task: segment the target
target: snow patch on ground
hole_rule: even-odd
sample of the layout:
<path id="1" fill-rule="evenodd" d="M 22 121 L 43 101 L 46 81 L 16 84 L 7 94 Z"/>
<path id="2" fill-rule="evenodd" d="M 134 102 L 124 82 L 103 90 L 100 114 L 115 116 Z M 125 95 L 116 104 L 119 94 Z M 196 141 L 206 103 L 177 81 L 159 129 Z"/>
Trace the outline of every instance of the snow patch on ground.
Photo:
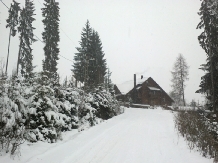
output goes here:
<path id="1" fill-rule="evenodd" d="M 159 107 L 155 109 L 126 108 L 125 113 L 108 120 L 89 129 L 81 132 L 74 130 L 63 133 L 63 140 L 52 144 L 44 142 L 31 143 L 27 142 L 21 147 L 21 156 L 11 159 L 9 155 L 0 156 L 0 162 L 5 163 L 13 163 L 17 162 L 22 163 L 90 163 L 119 163 L 123 162 L 128 163 L 201 163 L 212 163 L 214 160 L 202 157 L 198 152 L 189 150 L 183 138 L 178 136 L 174 126 L 173 115 L 171 111 L 166 111 Z"/>

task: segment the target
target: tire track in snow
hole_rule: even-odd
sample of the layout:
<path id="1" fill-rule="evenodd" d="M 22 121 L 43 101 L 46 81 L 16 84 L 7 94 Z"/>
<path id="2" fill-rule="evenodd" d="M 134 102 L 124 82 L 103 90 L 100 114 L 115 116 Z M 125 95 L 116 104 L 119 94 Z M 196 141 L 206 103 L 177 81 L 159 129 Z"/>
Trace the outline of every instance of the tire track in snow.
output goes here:
<path id="1" fill-rule="evenodd" d="M 113 151 L 114 148 L 120 144 L 121 140 L 123 137 L 123 135 L 127 135 L 124 133 L 127 133 L 128 131 L 131 127 L 130 125 L 128 128 L 125 128 L 125 132 L 122 130 L 119 130 L 119 133 L 115 136 L 117 137 L 115 137 L 111 140 L 110 141 L 110 145 L 106 148 L 103 149 L 103 151 L 101 151 L 101 153 L 106 153 L 100 157 L 99 158 L 95 157 L 89 162 L 92 163 L 98 163 L 102 162 L 102 159 L 103 161 L 105 157 L 110 154 L 110 151 Z M 124 126 L 127 126 L 125 125 L 121 128 L 124 128 Z M 99 152 L 100 154 L 100 149 L 101 150 L 100 148 Z"/>
<path id="2" fill-rule="evenodd" d="M 113 129 L 116 128 L 119 126 L 119 128 L 124 128 L 122 127 L 126 126 L 125 122 L 121 121 L 122 122 L 118 121 L 120 123 L 117 123 L 111 127 L 106 129 L 103 133 L 99 134 L 94 140 L 92 140 L 87 144 L 86 144 L 77 151 L 73 155 L 68 157 L 64 159 L 61 163 L 78 163 L 82 161 L 80 160 L 84 160 L 87 155 L 93 148 L 98 148 L 94 150 L 97 155 L 99 152 L 102 152 L 102 146 L 104 146 L 106 141 L 107 143 L 111 138 L 108 137 L 108 135 L 111 135 L 111 131 L 117 131 Z M 96 157 L 96 155 L 95 155 L 90 162 L 91 163 Z M 78 157 L 74 159 L 74 158 L 77 152 L 78 153 L 80 154 L 76 156 Z M 119 130 L 119 133 L 123 132 L 121 131 L 123 130 Z M 114 135 L 116 134 L 117 136 L 118 133 L 114 133 Z M 112 139 L 115 140 L 115 139 L 116 138 Z M 122 116 L 121 114 L 120 116 Z M 112 120 L 108 120 L 110 121 Z M 107 122 L 109 123 L 111 122 Z"/>
<path id="3" fill-rule="evenodd" d="M 109 156 L 119 152 L 120 148 L 126 148 L 121 146 L 124 146 L 129 143 L 125 141 L 128 134 L 132 132 L 133 131 L 130 130 L 138 126 L 142 126 L 144 121 L 141 121 L 140 125 L 138 121 L 140 121 L 142 115 L 140 114 L 131 115 L 132 119 L 126 118 L 121 122 L 117 123 L 116 124 L 113 128 L 113 130 L 108 130 L 107 133 L 109 137 L 106 135 L 101 135 L 105 137 L 103 137 L 99 136 L 98 139 L 101 139 L 100 142 L 94 143 L 91 146 L 93 147 L 89 147 L 90 143 L 88 146 L 87 144 L 87 149 L 81 155 L 80 153 L 79 159 L 77 155 L 76 157 L 78 158 L 72 158 L 76 156 L 73 155 L 64 160 L 62 163 L 81 163 L 85 162 L 96 163 L 103 162 L 103 161 L 107 156 L 107 160 L 111 158 Z M 89 150 L 94 149 L 94 152 Z"/>
<path id="4" fill-rule="evenodd" d="M 155 110 L 130 108 L 122 115 L 113 118 L 78 134 L 79 135 L 72 140 L 68 141 L 60 146 L 56 145 L 53 149 L 31 159 L 29 163 L 81 163 L 123 163 L 121 162 L 130 163 L 176 163 L 208 163 L 213 161 L 201 157 L 199 153 L 190 153 L 182 137 L 177 145 L 174 141 L 178 136 L 174 129 L 173 116 L 171 112 L 159 109 Z"/>
<path id="5" fill-rule="evenodd" d="M 58 148 L 67 144 L 81 134 L 79 132 L 75 134 L 76 135 L 71 136 L 66 140 L 64 140 L 55 144 L 48 144 L 52 146 L 51 147 L 45 150 L 44 150 L 40 153 L 30 158 L 26 161 L 26 163 L 30 163 L 33 159 L 44 156 L 45 155 L 52 152 L 55 152 L 57 147 L 58 147 Z M 45 143 L 47 143 L 46 141 Z"/>

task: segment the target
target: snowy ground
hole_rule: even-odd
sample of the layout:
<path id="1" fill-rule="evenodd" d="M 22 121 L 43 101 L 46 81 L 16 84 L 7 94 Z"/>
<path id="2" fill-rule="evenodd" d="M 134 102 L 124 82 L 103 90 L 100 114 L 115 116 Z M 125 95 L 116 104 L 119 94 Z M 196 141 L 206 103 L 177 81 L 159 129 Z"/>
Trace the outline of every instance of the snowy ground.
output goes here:
<path id="1" fill-rule="evenodd" d="M 21 163 L 25 162 L 30 163 L 90 163 L 164 163 L 213 163 L 212 159 L 203 158 L 198 152 L 188 150 L 188 147 L 182 138 L 178 136 L 174 128 L 173 114 L 169 111 L 158 109 L 153 110 L 147 109 L 128 108 L 124 114 L 120 115 L 82 132 L 77 133 L 77 130 L 65 133 L 63 136 L 63 141 L 54 144 L 50 144 L 41 142 L 33 144 L 31 143 L 26 143 L 22 146 L 20 158 L 11 159 L 8 155 L 0 156 L 0 163 L 13 163 L 17 162 Z"/>

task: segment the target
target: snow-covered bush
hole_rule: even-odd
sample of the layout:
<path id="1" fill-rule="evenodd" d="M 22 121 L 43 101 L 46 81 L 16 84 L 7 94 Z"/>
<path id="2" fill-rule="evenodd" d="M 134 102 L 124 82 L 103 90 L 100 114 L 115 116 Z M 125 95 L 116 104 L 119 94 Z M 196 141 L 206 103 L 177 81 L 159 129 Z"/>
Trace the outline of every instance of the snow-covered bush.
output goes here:
<path id="1" fill-rule="evenodd" d="M 60 113 L 62 113 L 63 117 L 64 115 L 63 120 L 65 121 L 65 125 L 62 127 L 62 131 L 64 131 L 74 129 L 78 127 L 78 122 L 77 111 L 79 104 L 79 93 L 72 88 L 56 88 L 55 91 L 55 95 L 56 99 L 55 104 L 57 106 L 59 114 Z"/>
<path id="2" fill-rule="evenodd" d="M 97 119 L 96 114 L 96 109 L 93 107 L 92 107 L 90 103 L 93 102 L 93 98 L 91 94 L 87 94 L 82 91 L 80 91 L 80 96 L 78 108 L 78 131 L 80 131 L 85 130 L 85 129 L 95 125 L 101 121 L 100 119 Z"/>
<path id="3" fill-rule="evenodd" d="M 64 120 L 65 116 L 62 114 L 58 112 L 58 109 L 55 104 L 56 99 L 55 98 L 54 94 L 54 90 L 52 87 L 51 82 L 46 75 L 42 72 L 43 73 L 39 73 L 35 80 L 35 82 L 33 85 L 33 90 L 34 94 L 33 95 L 29 100 L 30 100 L 30 104 L 27 109 L 28 109 L 29 115 L 29 120 L 28 127 L 30 131 L 30 133 L 27 138 L 29 141 L 33 141 L 34 142 L 40 140 L 42 141 L 55 142 L 57 141 L 57 139 L 61 138 L 61 130 L 65 123 Z"/>
<path id="4" fill-rule="evenodd" d="M 93 92 L 85 93 L 82 89 L 73 87 L 61 87 L 56 80 L 48 79 L 46 72 L 36 73 L 32 78 L 21 79 L 15 78 L 7 82 L 7 84 L 1 84 L 0 95 L 0 140 L 3 147 L 8 151 L 10 147 L 17 149 L 16 144 L 22 143 L 21 140 L 25 139 L 31 142 L 44 141 L 50 142 L 52 143 L 57 141 L 57 139 L 61 139 L 61 132 L 77 128 L 81 131 L 119 114 L 122 113 L 122 109 L 114 96 L 109 92 L 102 89 L 98 89 Z M 10 135 L 18 136 L 16 138 Z"/>
<path id="5" fill-rule="evenodd" d="M 217 122 L 214 122 L 210 121 L 214 118 L 207 118 L 203 112 L 197 111 L 180 111 L 175 114 L 175 126 L 179 133 L 185 138 L 190 149 L 196 149 L 205 157 L 210 157 L 215 158 L 214 162 L 217 162 L 218 144 L 217 142 L 218 134 Z"/>
<path id="6" fill-rule="evenodd" d="M 23 106 L 25 102 L 23 100 L 21 95 L 23 90 L 22 89 L 20 81 L 21 80 L 15 79 L 11 81 L 8 81 L 9 84 L 6 83 L 1 85 L 0 92 L 0 141 L 1 149 L 7 152 L 9 152 L 13 155 L 17 152 L 20 146 L 24 141 L 25 127 L 25 122 L 26 120 L 24 114 Z"/>
<path id="7" fill-rule="evenodd" d="M 82 94 L 81 97 L 81 102 L 79 108 L 79 131 L 83 130 L 86 128 L 88 128 L 97 124 L 112 117 L 122 113 L 123 111 L 115 97 L 111 93 L 106 91 L 107 90 L 100 89 L 96 89 L 95 91 L 88 94 Z"/>
<path id="8" fill-rule="evenodd" d="M 96 107 L 96 116 L 104 120 L 106 120 L 121 113 L 122 113 L 120 106 L 118 102 L 115 97 L 111 93 L 104 90 L 97 90 L 96 92 L 92 93 L 94 99 L 92 103 L 91 104 L 95 109 Z"/>

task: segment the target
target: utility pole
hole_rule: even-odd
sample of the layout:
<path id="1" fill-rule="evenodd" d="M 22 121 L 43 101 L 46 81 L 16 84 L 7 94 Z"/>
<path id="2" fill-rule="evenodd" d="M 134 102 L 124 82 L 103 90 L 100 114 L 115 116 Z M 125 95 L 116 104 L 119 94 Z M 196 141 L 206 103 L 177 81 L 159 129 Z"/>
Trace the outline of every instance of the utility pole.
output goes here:
<path id="1" fill-rule="evenodd" d="M 9 55 L 10 47 L 11 33 L 11 27 L 10 27 L 9 40 L 8 47 L 8 51 L 6 65 L 6 69 L 5 74 L 7 77 L 7 73 L 8 63 Z"/>
<path id="2" fill-rule="evenodd" d="M 20 41 L 19 49 L 17 63 L 17 77 L 18 75 L 19 66 L 20 62 L 20 58 L 21 48 L 23 41 L 22 42 L 23 36 L 23 29 L 22 29 Z"/>

